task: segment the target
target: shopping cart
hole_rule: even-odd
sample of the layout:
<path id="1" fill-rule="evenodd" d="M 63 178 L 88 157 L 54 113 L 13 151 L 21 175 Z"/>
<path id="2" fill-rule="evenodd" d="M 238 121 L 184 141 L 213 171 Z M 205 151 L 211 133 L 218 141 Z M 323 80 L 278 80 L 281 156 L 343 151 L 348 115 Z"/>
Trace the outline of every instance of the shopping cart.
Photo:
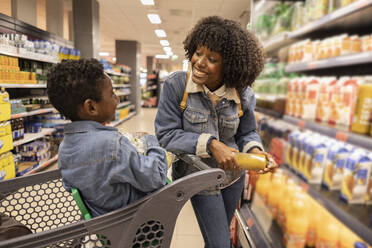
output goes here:
<path id="1" fill-rule="evenodd" d="M 146 197 L 132 204 L 104 215 L 88 220 L 84 220 L 71 194 L 63 189 L 60 170 L 49 171 L 5 181 L 0 183 L 0 212 L 10 216 L 30 228 L 34 232 L 32 234 L 1 242 L 0 248 L 67 247 L 126 247 L 130 248 L 155 247 L 169 248 L 177 217 L 184 204 L 194 195 L 204 189 L 222 183 L 226 174 L 220 169 L 212 169 L 202 162 L 198 157 L 191 155 L 183 155 L 178 158 L 200 169 L 199 171 L 172 182 Z"/>

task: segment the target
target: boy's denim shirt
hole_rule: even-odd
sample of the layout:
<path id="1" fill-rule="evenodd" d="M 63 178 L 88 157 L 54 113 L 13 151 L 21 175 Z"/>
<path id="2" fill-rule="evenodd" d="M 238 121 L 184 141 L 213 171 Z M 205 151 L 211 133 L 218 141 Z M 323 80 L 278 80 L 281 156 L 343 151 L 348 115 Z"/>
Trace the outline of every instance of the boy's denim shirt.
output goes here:
<path id="1" fill-rule="evenodd" d="M 71 187 L 77 188 L 81 193 L 84 201 L 93 216 L 101 215 L 124 206 L 165 185 L 167 173 L 167 163 L 165 152 L 163 148 L 159 147 L 158 142 L 154 136 L 150 135 L 145 136 L 147 148 L 146 156 L 139 154 L 134 146 L 130 143 L 128 139 L 118 132 L 116 128 L 101 125 L 100 123 L 92 121 L 78 121 L 66 124 L 64 132 L 65 136 L 59 148 L 59 153 L 58 164 L 62 174 L 63 182 L 65 189 L 71 192 Z"/>
<path id="2" fill-rule="evenodd" d="M 238 113 L 238 103 L 234 100 L 224 98 L 214 107 L 212 102 L 204 91 L 196 92 L 190 91 L 189 83 L 194 84 L 190 78 L 186 90 L 185 85 L 187 77 L 185 72 L 176 72 L 171 75 L 165 80 L 158 107 L 158 111 L 155 122 L 155 128 L 157 137 L 162 147 L 176 154 L 188 153 L 197 155 L 211 167 L 218 167 L 215 159 L 211 157 L 208 147 L 212 137 L 217 139 L 229 146 L 237 149 L 242 152 L 247 152 L 255 147 L 263 150 L 260 138 L 256 130 L 257 127 L 254 113 L 255 103 L 255 97 L 251 88 L 247 88 L 240 96 L 240 99 L 244 115 L 239 118 Z M 226 171 L 226 178 L 223 184 L 202 192 L 202 194 L 217 194 L 221 188 L 228 186 L 237 180 L 245 171 Z M 173 177 L 176 179 L 192 173 L 196 170 L 192 166 L 186 165 L 181 161 L 177 161 L 172 167 Z M 186 108 L 182 114 L 180 106 L 185 90 L 189 92 L 187 100 Z"/>

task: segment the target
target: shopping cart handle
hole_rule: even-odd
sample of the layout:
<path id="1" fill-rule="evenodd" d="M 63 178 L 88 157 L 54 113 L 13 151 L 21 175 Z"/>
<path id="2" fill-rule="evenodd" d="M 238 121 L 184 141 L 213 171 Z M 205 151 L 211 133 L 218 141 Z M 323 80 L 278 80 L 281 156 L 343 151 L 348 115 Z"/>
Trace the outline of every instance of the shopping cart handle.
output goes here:
<path id="1" fill-rule="evenodd" d="M 198 169 L 200 170 L 204 170 L 211 169 L 211 167 L 207 165 L 207 164 L 202 161 L 201 160 L 198 156 L 189 154 L 180 154 L 182 155 L 178 155 L 177 157 L 182 160 L 188 164 L 192 165 Z"/>

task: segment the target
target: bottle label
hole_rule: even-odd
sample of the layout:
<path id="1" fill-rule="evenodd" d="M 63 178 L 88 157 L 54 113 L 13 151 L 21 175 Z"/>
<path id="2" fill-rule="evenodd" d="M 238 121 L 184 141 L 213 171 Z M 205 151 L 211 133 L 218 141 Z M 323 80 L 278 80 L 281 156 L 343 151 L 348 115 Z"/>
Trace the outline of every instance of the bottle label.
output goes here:
<path id="1" fill-rule="evenodd" d="M 287 236 L 287 242 L 286 247 L 295 248 L 303 248 L 305 245 L 305 235 L 297 234 L 293 233 L 289 233 Z"/>

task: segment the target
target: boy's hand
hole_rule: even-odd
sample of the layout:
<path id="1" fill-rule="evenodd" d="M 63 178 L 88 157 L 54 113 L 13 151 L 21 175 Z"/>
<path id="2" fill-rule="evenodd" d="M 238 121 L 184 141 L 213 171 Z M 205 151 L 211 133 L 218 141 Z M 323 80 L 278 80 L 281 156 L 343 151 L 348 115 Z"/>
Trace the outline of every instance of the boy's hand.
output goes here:
<path id="1" fill-rule="evenodd" d="M 220 168 L 226 170 L 235 170 L 238 168 L 236 158 L 235 160 L 234 153 L 239 152 L 237 149 L 229 147 L 223 143 L 215 139 L 213 139 L 209 145 L 209 149 L 213 156 L 216 160 Z"/>
<path id="2" fill-rule="evenodd" d="M 259 174 L 264 174 L 268 172 L 272 172 L 275 171 L 276 168 L 278 168 L 278 165 L 269 153 L 261 151 L 261 150 L 257 148 L 253 148 L 249 153 L 258 154 L 263 154 L 265 155 L 268 162 L 268 166 L 264 169 L 257 172 Z"/>

